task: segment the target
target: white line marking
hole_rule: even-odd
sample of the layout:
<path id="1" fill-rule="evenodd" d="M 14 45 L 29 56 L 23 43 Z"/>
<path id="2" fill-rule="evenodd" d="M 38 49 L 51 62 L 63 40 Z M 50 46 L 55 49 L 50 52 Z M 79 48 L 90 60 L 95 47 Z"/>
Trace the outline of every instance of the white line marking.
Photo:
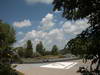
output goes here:
<path id="1" fill-rule="evenodd" d="M 77 64 L 76 62 L 55 62 L 57 63 L 53 63 L 41 66 L 40 67 L 50 68 L 63 69 L 69 69 Z"/>
<path id="2" fill-rule="evenodd" d="M 70 65 L 66 68 L 64 69 L 69 69 L 77 64 L 76 62 Z"/>

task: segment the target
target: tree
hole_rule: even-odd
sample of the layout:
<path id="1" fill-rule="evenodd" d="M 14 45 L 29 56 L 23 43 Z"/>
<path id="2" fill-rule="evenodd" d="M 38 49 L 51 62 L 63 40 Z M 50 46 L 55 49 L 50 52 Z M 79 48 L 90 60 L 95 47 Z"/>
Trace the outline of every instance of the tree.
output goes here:
<path id="1" fill-rule="evenodd" d="M 80 56 L 82 58 L 85 54 L 87 50 L 87 47 L 89 43 L 90 42 L 86 42 L 86 40 L 84 40 L 78 37 L 75 38 L 70 40 L 67 44 L 67 49 L 70 50 L 71 53 L 77 56 Z"/>
<path id="2" fill-rule="evenodd" d="M 33 55 L 33 49 L 31 40 L 28 40 L 27 42 L 27 46 L 25 50 L 25 56 L 26 58 L 34 56 Z"/>
<path id="3" fill-rule="evenodd" d="M 51 55 L 51 51 L 46 50 L 45 53 L 45 55 Z"/>
<path id="4" fill-rule="evenodd" d="M 67 18 L 69 20 L 74 20 L 87 18 L 88 20 L 89 25 L 90 23 L 90 27 L 89 27 L 79 35 L 77 36 L 83 40 L 87 40 L 85 41 L 86 43 L 84 44 L 88 44 L 87 49 L 87 51 L 84 51 L 85 57 L 86 59 L 90 59 L 92 60 L 91 64 L 95 63 L 97 62 L 98 64 L 96 69 L 98 69 L 100 65 L 100 50 L 99 52 L 100 48 L 100 43 L 99 39 L 100 41 L 100 35 L 99 37 L 100 33 L 100 0 L 54 0 L 53 4 L 54 6 L 54 10 L 62 10 L 63 12 L 63 17 Z M 87 58 L 87 57 L 91 57 L 92 58 Z M 72 44 L 71 41 L 70 43 Z"/>
<path id="5" fill-rule="evenodd" d="M 45 47 L 44 49 L 43 45 L 41 41 L 36 45 L 36 52 L 37 52 L 42 55 L 45 55 Z"/>
<path id="6" fill-rule="evenodd" d="M 64 48 L 61 50 L 60 51 L 61 54 L 64 55 L 72 52 L 67 48 L 67 43 Z"/>
<path id="7" fill-rule="evenodd" d="M 58 48 L 55 44 L 52 48 L 51 54 L 53 55 L 57 55 L 58 53 Z"/>
<path id="8" fill-rule="evenodd" d="M 89 1 L 85 0 L 54 0 L 53 5 L 54 5 L 54 9 L 52 10 L 63 10 L 63 16 L 68 19 L 75 20 L 86 17 L 89 17 L 89 20 L 92 21 L 94 21 L 97 25 L 100 21 L 100 17 L 99 19 L 100 14 L 99 10 L 100 11 L 99 5 L 100 7 L 100 1 L 98 0 L 87 0 Z M 98 21 L 97 23 L 97 18 L 99 18 Z"/>
<path id="9" fill-rule="evenodd" d="M 24 57 L 25 53 L 25 49 L 22 47 L 17 47 L 16 49 L 18 54 L 20 57 Z"/>
<path id="10" fill-rule="evenodd" d="M 12 69 L 14 68 L 11 67 L 11 60 L 13 60 L 14 55 L 14 51 L 12 51 L 12 44 L 16 41 L 15 38 L 15 32 L 12 26 L 1 21 L 0 22 L 0 75 L 18 75 L 16 71 Z"/>

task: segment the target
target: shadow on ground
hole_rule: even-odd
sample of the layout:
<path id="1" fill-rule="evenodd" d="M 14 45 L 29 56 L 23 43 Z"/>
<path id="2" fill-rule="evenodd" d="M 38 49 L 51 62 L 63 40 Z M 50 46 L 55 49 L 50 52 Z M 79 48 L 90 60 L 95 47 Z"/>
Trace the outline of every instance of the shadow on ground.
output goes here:
<path id="1" fill-rule="evenodd" d="M 79 67 L 79 70 L 77 72 L 82 74 L 80 75 L 100 75 L 100 70 L 89 71 L 87 68 L 83 67 Z"/>

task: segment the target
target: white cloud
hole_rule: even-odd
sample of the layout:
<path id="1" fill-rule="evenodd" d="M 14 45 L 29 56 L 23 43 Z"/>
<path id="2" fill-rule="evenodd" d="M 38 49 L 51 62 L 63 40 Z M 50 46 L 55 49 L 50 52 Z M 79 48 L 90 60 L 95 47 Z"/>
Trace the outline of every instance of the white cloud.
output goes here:
<path id="1" fill-rule="evenodd" d="M 82 30 L 86 29 L 89 25 L 88 26 L 87 21 L 86 19 L 82 20 L 79 20 L 75 22 L 68 21 L 64 22 L 65 21 L 61 21 L 58 23 L 62 25 L 61 26 L 60 28 L 53 28 L 54 25 L 57 25 L 53 22 L 54 20 L 53 14 L 48 13 L 50 14 L 48 14 L 43 18 L 41 22 L 42 26 L 39 27 L 43 29 L 37 30 L 32 30 L 26 33 L 24 37 L 25 38 L 23 38 L 16 43 L 15 46 L 22 46 L 27 42 L 25 41 L 30 40 L 32 41 L 34 50 L 35 50 L 36 44 L 40 41 L 42 41 L 44 45 L 47 50 L 51 50 L 52 46 L 56 44 L 59 48 L 60 49 L 64 48 L 64 47 L 68 40 L 70 40 L 73 36 L 74 38 L 73 34 L 74 35 L 81 33 Z M 48 32 L 44 30 L 49 30 L 47 29 L 51 28 Z M 19 34 L 22 34 L 20 31 Z"/>
<path id="2" fill-rule="evenodd" d="M 23 35 L 25 33 L 21 32 L 16 33 L 19 35 Z"/>
<path id="3" fill-rule="evenodd" d="M 46 43 L 47 42 L 46 46 L 51 48 L 53 45 L 57 45 L 61 50 L 67 42 L 68 40 L 69 39 L 65 38 L 64 34 L 65 35 L 63 31 L 60 29 L 54 29 L 49 32 L 48 33 L 46 37 L 45 38 Z"/>
<path id="4" fill-rule="evenodd" d="M 16 27 L 22 28 L 23 27 L 27 27 L 32 25 L 31 21 L 28 19 L 26 19 L 22 21 L 17 21 L 12 24 Z"/>
<path id="5" fill-rule="evenodd" d="M 68 21 L 63 24 L 63 28 L 64 32 L 66 32 L 68 34 L 79 34 L 80 33 L 90 25 L 86 23 L 89 21 L 85 19 L 84 20 L 80 20 L 73 22 Z"/>
<path id="6" fill-rule="evenodd" d="M 58 29 L 54 29 L 49 32 L 46 32 L 33 30 L 27 33 L 26 34 L 24 38 L 17 42 L 15 46 L 21 46 L 25 44 L 27 40 L 31 40 L 33 44 L 34 50 L 36 46 L 36 44 L 40 41 L 42 41 L 44 45 L 47 49 L 51 49 L 53 45 L 55 45 L 56 44 L 61 50 L 67 42 L 67 40 L 66 40 L 62 31 L 63 30 Z"/>
<path id="7" fill-rule="evenodd" d="M 49 13 L 42 19 L 40 28 L 43 30 L 47 30 L 51 28 L 55 25 L 54 20 L 54 15 L 50 13 Z"/>
<path id="8" fill-rule="evenodd" d="M 53 0 L 25 0 L 26 2 L 30 4 L 37 3 L 42 3 L 49 4 L 53 2 Z"/>

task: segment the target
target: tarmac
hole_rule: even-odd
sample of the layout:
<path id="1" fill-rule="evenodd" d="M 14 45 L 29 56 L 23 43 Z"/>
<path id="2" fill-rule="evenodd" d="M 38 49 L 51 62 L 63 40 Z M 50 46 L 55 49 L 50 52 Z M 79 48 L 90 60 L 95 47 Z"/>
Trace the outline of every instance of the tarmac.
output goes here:
<path id="1" fill-rule="evenodd" d="M 70 67 L 70 68 L 67 69 L 66 68 L 59 68 L 59 65 L 58 68 L 41 67 L 41 66 L 45 66 L 45 65 L 52 64 L 52 63 L 46 63 L 46 64 L 45 63 L 44 64 L 37 64 L 36 66 L 35 64 L 16 64 L 19 65 L 16 67 L 17 70 L 25 74 L 25 75 L 82 75 L 80 73 L 77 73 L 77 71 L 79 69 L 80 66 L 89 66 L 87 65 L 89 62 L 86 64 L 83 63 L 82 60 L 71 60 L 71 61 L 64 61 L 64 62 L 75 62 L 75 63 L 78 63 Z M 57 62 L 54 62 L 57 63 Z M 63 63 L 63 62 L 62 62 Z M 53 63 L 54 64 L 54 63 Z"/>

